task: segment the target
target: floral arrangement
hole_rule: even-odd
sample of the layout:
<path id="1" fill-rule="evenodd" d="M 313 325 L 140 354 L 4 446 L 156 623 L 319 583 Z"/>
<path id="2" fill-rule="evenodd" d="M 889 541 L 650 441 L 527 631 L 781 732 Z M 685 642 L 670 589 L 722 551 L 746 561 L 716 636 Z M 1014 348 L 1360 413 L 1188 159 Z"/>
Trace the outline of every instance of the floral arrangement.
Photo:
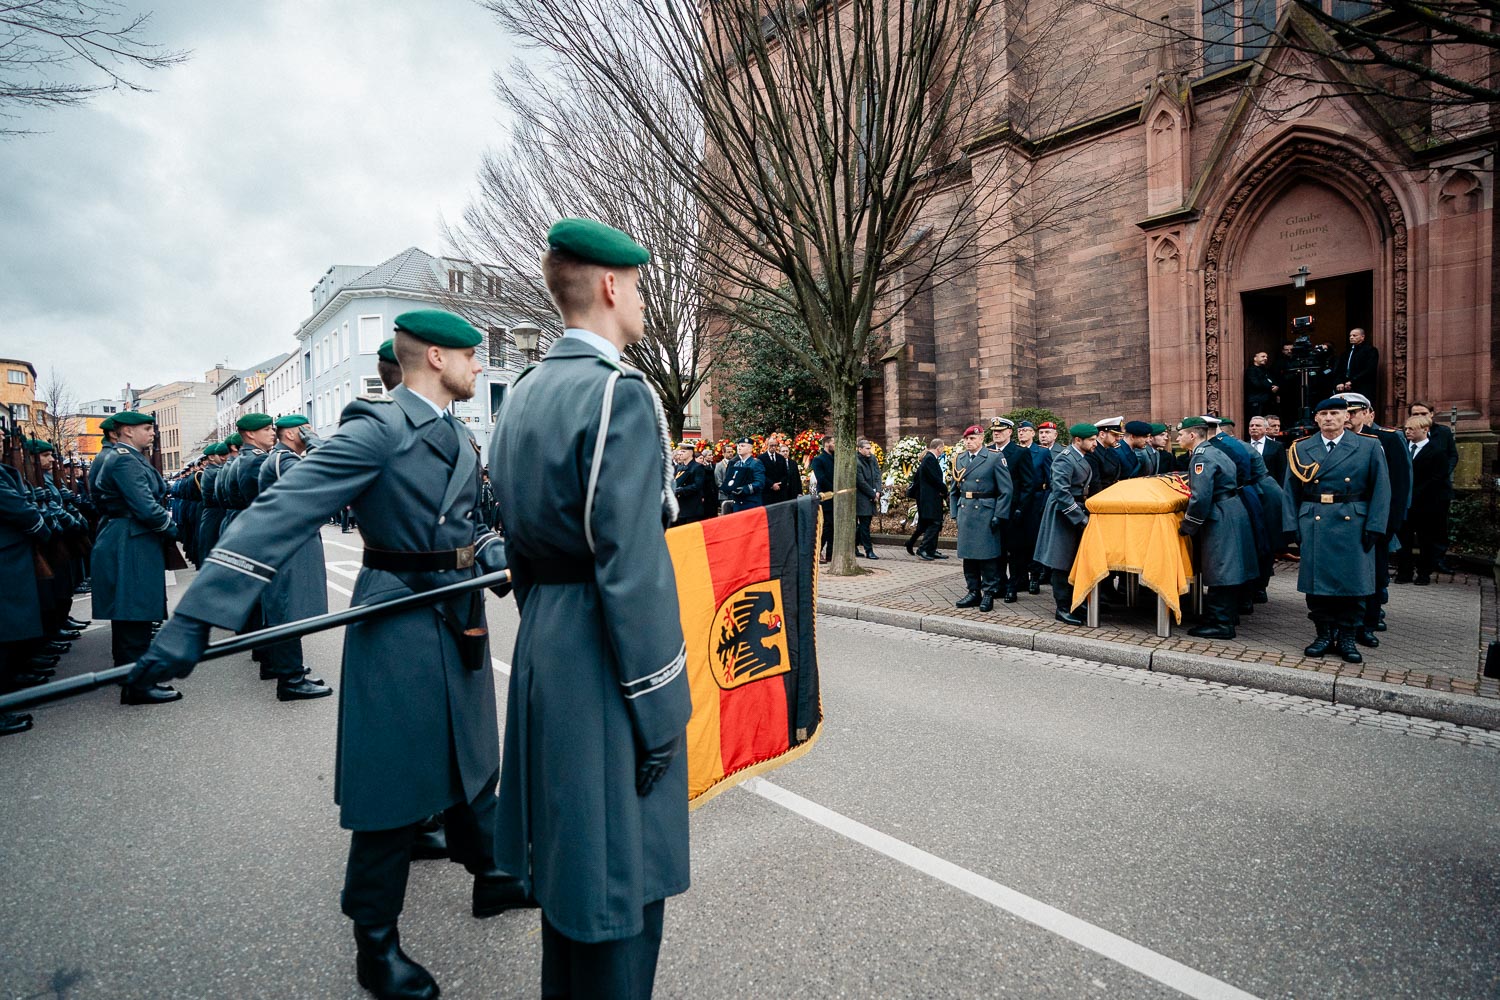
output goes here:
<path id="1" fill-rule="evenodd" d="M 790 455 L 801 465 L 805 468 L 821 449 L 822 432 L 815 429 L 806 429 L 789 440 Z"/>
<path id="2" fill-rule="evenodd" d="M 925 450 L 925 444 L 921 438 L 914 436 L 908 436 L 900 440 L 889 452 L 889 463 L 880 462 L 884 473 L 884 484 L 891 486 L 909 482 Z"/>
<path id="3" fill-rule="evenodd" d="M 886 465 L 886 458 L 885 451 L 879 443 L 871 441 L 871 447 L 872 453 L 875 458 L 880 469 L 884 472 Z"/>

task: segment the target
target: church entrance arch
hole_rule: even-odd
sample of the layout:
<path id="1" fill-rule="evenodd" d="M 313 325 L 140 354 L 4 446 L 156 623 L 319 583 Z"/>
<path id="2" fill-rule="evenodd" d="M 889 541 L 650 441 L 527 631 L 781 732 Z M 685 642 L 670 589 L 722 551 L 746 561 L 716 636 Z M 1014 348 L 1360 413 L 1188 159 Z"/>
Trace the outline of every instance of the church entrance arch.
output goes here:
<path id="1" fill-rule="evenodd" d="M 1380 353 L 1378 407 L 1384 416 L 1399 410 L 1406 401 L 1407 312 L 1407 232 L 1404 212 L 1387 182 L 1369 163 L 1343 147 L 1305 137 L 1285 144 L 1241 178 L 1218 217 L 1208 243 L 1205 262 L 1205 369 L 1207 410 L 1246 419 L 1244 374 L 1257 351 L 1268 350 L 1274 363 L 1282 345 L 1305 333 L 1311 345 L 1328 344 L 1327 364 L 1282 376 L 1280 411 L 1286 426 L 1296 421 L 1298 406 L 1314 403 L 1319 392 L 1331 390 L 1337 374 L 1322 374 L 1343 360 L 1351 327 L 1362 327 Z M 1306 268 L 1303 288 L 1297 288 L 1293 275 Z"/>

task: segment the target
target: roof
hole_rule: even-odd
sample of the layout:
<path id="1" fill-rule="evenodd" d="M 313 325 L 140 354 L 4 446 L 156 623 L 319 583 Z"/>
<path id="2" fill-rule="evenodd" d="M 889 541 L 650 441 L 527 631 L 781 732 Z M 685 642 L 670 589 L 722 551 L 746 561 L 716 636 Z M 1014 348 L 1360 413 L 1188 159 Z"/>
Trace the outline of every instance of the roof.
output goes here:
<path id="1" fill-rule="evenodd" d="M 337 291 L 395 290 L 431 294 L 438 290 L 439 260 L 416 247 L 410 247 L 360 275 Z"/>
<path id="2" fill-rule="evenodd" d="M 33 365 L 28 361 L 20 359 L 0 358 L 0 363 L 9 364 L 24 365 L 31 373 L 34 380 L 37 376 L 37 372 Z"/>

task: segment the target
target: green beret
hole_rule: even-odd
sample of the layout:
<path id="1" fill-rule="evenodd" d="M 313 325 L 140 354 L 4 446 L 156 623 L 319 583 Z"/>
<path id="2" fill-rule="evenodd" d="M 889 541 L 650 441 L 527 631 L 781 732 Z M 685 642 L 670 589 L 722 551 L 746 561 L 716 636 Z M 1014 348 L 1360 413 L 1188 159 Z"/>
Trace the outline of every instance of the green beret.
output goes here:
<path id="1" fill-rule="evenodd" d="M 273 418 L 263 413 L 250 413 L 242 416 L 236 422 L 236 428 L 240 431 L 257 431 L 273 425 Z"/>
<path id="2" fill-rule="evenodd" d="M 1157 434 L 1166 433 L 1168 428 L 1164 423 L 1154 422 L 1150 424 L 1152 433 Z"/>
<path id="3" fill-rule="evenodd" d="M 1098 432 L 1098 428 L 1093 424 L 1089 423 L 1080 423 L 1069 426 L 1069 435 L 1074 438 L 1088 438 L 1097 436 Z"/>
<path id="4" fill-rule="evenodd" d="M 1224 416 L 1219 419 L 1220 426 L 1231 427 L 1235 426 L 1234 420 L 1228 416 Z"/>
<path id="5" fill-rule="evenodd" d="M 113 419 L 116 426 L 134 426 L 155 423 L 154 416 L 136 411 L 126 410 L 113 415 Z"/>
<path id="6" fill-rule="evenodd" d="M 219 453 L 215 450 L 219 447 L 218 443 L 211 443 L 203 449 L 202 454 L 206 457 L 213 456 Z"/>
<path id="7" fill-rule="evenodd" d="M 215 456 L 226 457 L 229 452 L 229 447 L 225 442 L 221 441 L 211 445 L 211 454 Z"/>
<path id="8" fill-rule="evenodd" d="M 1210 426 L 1208 421 L 1201 416 L 1196 415 L 1192 415 L 1184 418 L 1179 425 L 1180 429 L 1203 428 Z"/>
<path id="9" fill-rule="evenodd" d="M 587 262 L 608 267 L 637 267 L 648 263 L 651 258 L 647 250 L 624 232 L 594 220 L 579 218 L 564 218 L 553 224 L 547 235 L 548 246 L 562 250 Z"/>
<path id="10" fill-rule="evenodd" d="M 281 417 L 274 422 L 277 430 L 306 425 L 310 422 L 304 415 L 298 414 L 292 414 Z"/>
<path id="11" fill-rule="evenodd" d="M 116 428 L 115 416 L 106 416 L 101 422 L 101 431 L 108 432 L 113 432 Z"/>
<path id="12" fill-rule="evenodd" d="M 394 353 L 394 338 L 385 340 L 376 351 L 379 360 L 393 364 L 399 364 Z"/>
<path id="13" fill-rule="evenodd" d="M 54 451 L 54 447 L 50 442 L 40 439 L 32 439 L 26 442 L 26 449 L 33 454 L 40 454 Z"/>
<path id="14" fill-rule="evenodd" d="M 234 447 L 235 448 L 239 447 L 244 443 L 240 433 L 231 433 L 222 443 L 228 448 Z"/>
<path id="15" fill-rule="evenodd" d="M 442 310 L 427 309 L 411 311 L 398 315 L 394 322 L 395 328 L 428 343 L 447 348 L 469 348 L 477 346 L 483 338 L 480 332 L 465 320 L 453 313 Z"/>

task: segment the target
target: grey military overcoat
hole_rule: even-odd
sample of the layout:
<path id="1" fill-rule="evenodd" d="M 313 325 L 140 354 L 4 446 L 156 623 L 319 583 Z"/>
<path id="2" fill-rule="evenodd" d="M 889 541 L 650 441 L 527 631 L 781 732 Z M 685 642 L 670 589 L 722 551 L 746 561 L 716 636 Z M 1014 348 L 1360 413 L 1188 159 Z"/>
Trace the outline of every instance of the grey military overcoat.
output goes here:
<path id="1" fill-rule="evenodd" d="M 1281 551 L 1287 516 L 1287 500 L 1283 489 L 1270 474 L 1262 455 L 1254 449 L 1247 446 L 1252 461 L 1252 480 L 1256 485 L 1260 495 L 1267 535 L 1270 541 L 1272 556 Z"/>
<path id="2" fill-rule="evenodd" d="M 1375 593 L 1375 551 L 1362 543 L 1365 530 L 1383 533 L 1389 519 L 1391 492 L 1385 457 L 1378 439 L 1346 430 L 1330 454 L 1320 434 L 1297 440 L 1288 449 L 1288 469 L 1285 484 L 1289 510 L 1294 513 L 1300 553 L 1298 589 L 1305 594 L 1328 596 L 1362 596 Z"/>
<path id="3" fill-rule="evenodd" d="M 267 624 L 278 624 L 326 613 L 328 609 L 327 581 L 324 550 L 319 531 L 314 533 L 287 560 L 263 593 L 261 600 Z M 300 461 L 300 455 L 279 442 L 260 465 L 256 494 L 260 496 L 269 490 Z"/>
<path id="4" fill-rule="evenodd" d="M 143 453 L 125 444 L 108 445 L 112 453 L 93 468 L 95 502 L 103 519 L 91 554 L 92 612 L 94 619 L 129 621 L 161 621 L 166 617 L 165 552 L 169 532 L 174 530 L 170 512 L 165 505 L 166 483 Z"/>
<path id="5" fill-rule="evenodd" d="M 639 751 L 683 739 L 691 705 L 674 572 L 664 538 L 663 495 L 669 484 L 658 406 L 648 384 L 576 337 L 557 339 L 544 360 L 519 378 L 506 400 L 491 452 L 491 467 L 521 614 L 508 695 L 495 862 L 518 877 L 527 878 L 548 921 L 571 940 L 596 942 L 633 936 L 643 929 L 643 907 L 689 887 L 686 751 L 680 752 L 648 796 L 637 796 L 635 778 Z"/>
<path id="6" fill-rule="evenodd" d="M 199 488 L 203 498 L 203 509 L 201 514 L 197 542 L 198 552 L 196 561 L 201 564 L 216 544 L 220 535 L 225 512 L 220 503 L 217 493 L 217 479 L 224 466 L 220 464 L 210 464 L 203 470 Z"/>
<path id="7" fill-rule="evenodd" d="M 1003 541 L 1000 529 L 991 530 L 991 520 L 997 516 L 1003 520 L 1010 516 L 1012 500 L 1012 481 L 1005 455 L 982 447 L 973 454 L 961 448 L 953 460 L 953 484 L 950 495 L 951 509 L 957 525 L 957 556 L 964 559 L 997 559 L 1003 554 Z M 985 494 L 970 497 L 965 494 Z"/>
<path id="8" fill-rule="evenodd" d="M 1259 576 L 1259 567 L 1253 533 L 1247 512 L 1236 494 L 1237 469 L 1232 459 L 1205 441 L 1196 446 L 1188 459 L 1188 481 L 1191 494 L 1182 524 L 1182 532 L 1196 538 L 1195 567 L 1202 583 L 1210 587 L 1236 586 Z"/>
<path id="9" fill-rule="evenodd" d="M 280 482 L 226 527 L 218 544 L 178 606 L 178 612 L 225 628 L 240 629 L 266 588 L 335 511 L 352 503 L 367 547 L 406 552 L 454 550 L 474 543 L 478 560 L 498 540 L 477 518 L 480 472 L 476 446 L 466 428 L 440 417 L 428 403 L 400 385 L 389 398 L 359 398 L 344 408 L 338 434 L 283 473 Z M 492 669 L 467 670 L 453 635 L 432 607 L 349 626 L 345 633 L 334 793 L 345 829 L 387 830 L 412 823 L 487 791 L 498 766 L 498 732 Z M 470 578 L 481 570 L 474 568 L 429 573 L 398 573 L 361 568 L 350 604 L 372 603 Z"/>
<path id="10" fill-rule="evenodd" d="M 1087 512 L 1084 503 L 1092 477 L 1092 470 L 1086 456 L 1070 445 L 1053 458 L 1050 473 L 1050 488 L 1042 514 L 1040 527 L 1033 559 L 1040 564 L 1066 572 L 1071 570 L 1087 519 Z"/>

